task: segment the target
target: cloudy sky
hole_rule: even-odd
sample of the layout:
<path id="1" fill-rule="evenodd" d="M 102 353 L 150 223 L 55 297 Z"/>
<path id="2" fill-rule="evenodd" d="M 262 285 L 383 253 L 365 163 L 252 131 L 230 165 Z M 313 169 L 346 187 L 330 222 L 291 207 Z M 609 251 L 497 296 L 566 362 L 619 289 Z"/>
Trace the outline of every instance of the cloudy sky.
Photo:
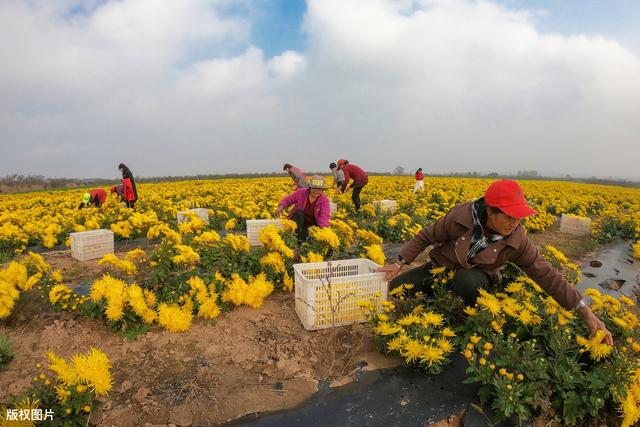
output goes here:
<path id="1" fill-rule="evenodd" d="M 116 177 L 118 163 L 126 162 L 137 176 L 277 171 L 285 161 L 309 170 L 323 170 L 335 159 L 346 158 L 370 171 L 390 171 L 399 165 L 410 171 L 422 166 L 427 173 L 536 170 L 546 174 L 640 178 L 640 4 L 635 0 L 494 0 L 133 0 L 1 0 L 0 15 L 0 174 L 23 173 L 71 177 Z"/>

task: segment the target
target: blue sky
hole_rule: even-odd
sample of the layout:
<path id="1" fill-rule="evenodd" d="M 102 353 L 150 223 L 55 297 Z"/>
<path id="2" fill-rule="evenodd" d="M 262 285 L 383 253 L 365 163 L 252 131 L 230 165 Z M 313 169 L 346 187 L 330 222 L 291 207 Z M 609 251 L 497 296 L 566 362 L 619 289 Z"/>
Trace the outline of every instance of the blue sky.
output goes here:
<path id="1" fill-rule="evenodd" d="M 306 10 L 306 2 L 301 0 L 269 0 L 261 7 L 252 32 L 252 38 L 260 48 L 264 50 L 265 53 L 268 57 L 277 55 L 287 50 L 303 51 L 306 47 L 306 36 L 302 29 L 302 23 L 304 14 Z"/>
<path id="2" fill-rule="evenodd" d="M 499 3 L 510 9 L 525 9 L 542 12 L 537 19 L 537 28 L 542 32 L 557 32 L 565 34 L 597 34 L 612 37 L 638 52 L 640 39 L 640 2 L 634 0 L 500 0 Z"/>
<path id="3" fill-rule="evenodd" d="M 549 33 L 603 35 L 613 38 L 630 49 L 640 52 L 640 1 L 636 0 L 498 0 L 497 3 L 511 10 L 527 10 L 539 13 L 535 19 L 537 29 L 543 33 Z M 267 56 L 275 56 L 286 50 L 304 51 L 306 44 L 306 35 L 301 27 L 307 3 L 303 0 L 264 0 L 257 2 L 259 9 L 252 33 L 252 41 L 264 51 Z"/>

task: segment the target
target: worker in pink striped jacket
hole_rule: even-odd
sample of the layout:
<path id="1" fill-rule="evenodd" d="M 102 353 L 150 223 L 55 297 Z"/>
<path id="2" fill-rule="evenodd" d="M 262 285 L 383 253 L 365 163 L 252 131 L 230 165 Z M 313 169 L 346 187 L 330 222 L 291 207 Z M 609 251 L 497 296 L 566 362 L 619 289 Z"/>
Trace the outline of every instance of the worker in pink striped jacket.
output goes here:
<path id="1" fill-rule="evenodd" d="M 307 239 L 309 226 L 328 227 L 330 224 L 330 204 L 329 200 L 323 191 L 326 187 L 324 177 L 317 175 L 313 175 L 309 183 L 309 188 L 299 188 L 291 194 L 285 197 L 280 201 L 274 216 L 279 217 L 283 211 L 293 205 L 295 207 L 288 213 L 288 218 L 295 221 L 297 225 L 298 240 L 302 241 Z"/>

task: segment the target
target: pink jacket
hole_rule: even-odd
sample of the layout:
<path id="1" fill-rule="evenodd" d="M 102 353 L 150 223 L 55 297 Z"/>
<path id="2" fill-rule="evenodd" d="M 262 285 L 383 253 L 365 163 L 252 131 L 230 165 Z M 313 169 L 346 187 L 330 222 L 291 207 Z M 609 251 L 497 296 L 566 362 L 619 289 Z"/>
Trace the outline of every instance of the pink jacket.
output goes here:
<path id="1" fill-rule="evenodd" d="M 299 188 L 291 194 L 285 197 L 278 203 L 284 210 L 295 203 L 295 207 L 290 211 L 289 218 L 291 219 L 296 211 L 304 210 L 309 197 L 310 189 Z M 330 204 L 329 200 L 325 194 L 321 194 L 316 201 L 314 214 L 315 214 L 316 221 L 319 227 L 328 227 L 330 224 Z"/>

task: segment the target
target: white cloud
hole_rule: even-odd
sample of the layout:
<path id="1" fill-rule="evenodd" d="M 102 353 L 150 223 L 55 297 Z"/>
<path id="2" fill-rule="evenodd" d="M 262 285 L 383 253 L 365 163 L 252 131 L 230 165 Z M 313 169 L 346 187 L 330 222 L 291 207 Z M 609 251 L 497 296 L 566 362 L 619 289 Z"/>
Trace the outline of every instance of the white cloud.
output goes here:
<path id="1" fill-rule="evenodd" d="M 287 51 L 273 58 L 268 63 L 268 67 L 274 76 L 286 79 L 291 77 L 297 74 L 306 68 L 306 58 L 302 55 L 294 51 Z"/>
<path id="2" fill-rule="evenodd" d="M 151 0 L 91 1 L 69 0 L 56 2 L 7 0 L 0 2 L 0 54 L 4 59 L 0 72 L 0 173 L 19 172 L 72 176 L 113 176 L 116 165 L 123 160 L 138 174 L 154 175 L 276 170 L 286 160 L 310 169 L 325 169 L 327 163 L 342 156 L 371 170 L 391 170 L 397 165 L 437 172 L 533 169 L 558 173 L 637 176 L 640 98 L 640 60 L 612 38 L 542 34 L 535 29 L 535 13 L 508 11 L 488 1 L 438 0 L 309 0 L 304 26 L 309 42 L 306 52 L 287 51 L 269 59 L 250 39 L 252 18 L 225 14 L 231 4 L 246 6 L 243 0 L 178 0 L 162 2 Z M 84 13 L 68 13 L 73 6 Z"/>
<path id="3" fill-rule="evenodd" d="M 374 0 L 343 2 L 336 0 L 315 0 L 310 2 L 306 26 L 311 35 L 313 57 L 309 62 L 319 69 L 333 71 L 331 91 L 324 87 L 311 96 L 333 97 L 328 103 L 346 107 L 341 116 L 350 117 L 335 130 L 335 139 L 355 139 L 388 153 L 376 159 L 374 168 L 391 170 L 394 164 L 423 165 L 427 171 L 533 169 L 588 174 L 634 174 L 632 161 L 621 156 L 640 129 L 633 117 L 640 106 L 640 64 L 637 57 L 614 41 L 596 37 L 568 37 L 538 34 L 528 14 L 508 12 L 488 2 L 446 1 L 423 2 L 421 9 L 407 15 L 395 8 L 392 1 Z M 350 145 L 352 159 L 361 156 L 354 145 Z"/>

